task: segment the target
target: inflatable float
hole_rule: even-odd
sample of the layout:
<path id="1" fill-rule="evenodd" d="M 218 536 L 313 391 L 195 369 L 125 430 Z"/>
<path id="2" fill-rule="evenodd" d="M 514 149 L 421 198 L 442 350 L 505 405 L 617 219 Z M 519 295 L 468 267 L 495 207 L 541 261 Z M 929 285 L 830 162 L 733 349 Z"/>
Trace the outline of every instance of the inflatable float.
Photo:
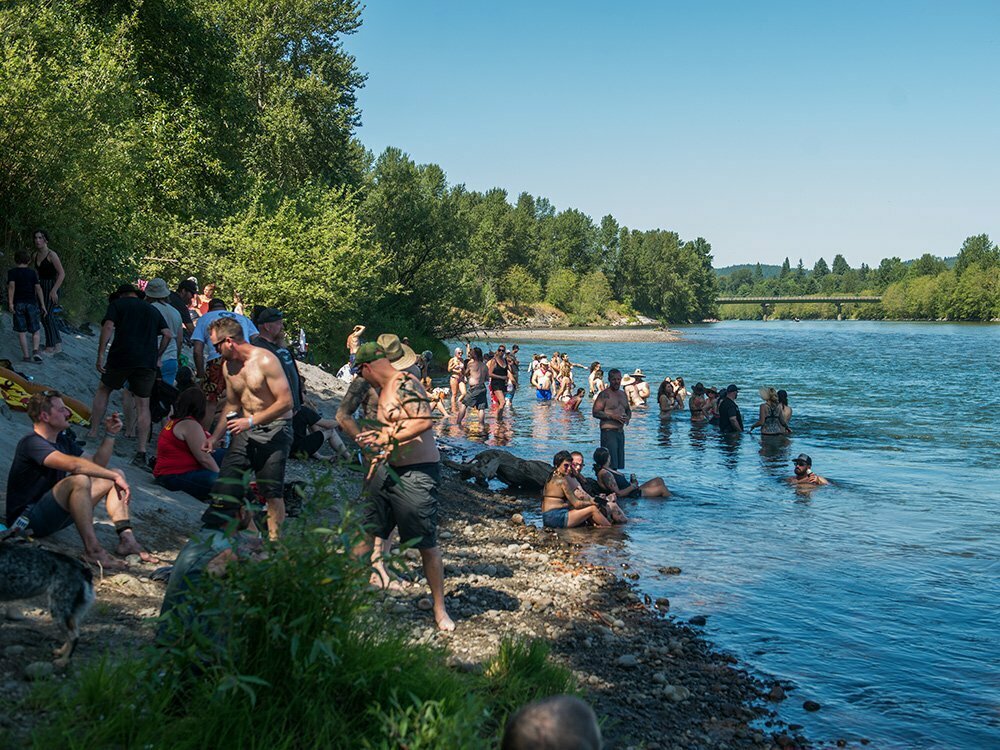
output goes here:
<path id="1" fill-rule="evenodd" d="M 0 366 L 0 389 L 3 399 L 10 408 L 19 411 L 25 411 L 27 402 L 33 394 L 52 389 L 48 386 L 30 381 L 11 369 Z M 64 394 L 61 399 L 72 412 L 71 423 L 83 426 L 89 426 L 90 414 L 90 408 L 78 400 Z"/>

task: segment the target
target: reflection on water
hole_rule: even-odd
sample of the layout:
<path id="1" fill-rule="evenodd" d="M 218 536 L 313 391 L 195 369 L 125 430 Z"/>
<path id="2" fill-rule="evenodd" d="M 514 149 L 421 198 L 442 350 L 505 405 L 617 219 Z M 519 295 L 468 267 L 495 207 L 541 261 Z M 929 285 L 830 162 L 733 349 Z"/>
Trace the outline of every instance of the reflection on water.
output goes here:
<path id="1" fill-rule="evenodd" d="M 790 438 L 722 437 L 714 427 L 692 423 L 685 413 L 662 418 L 656 405 L 636 410 L 626 433 L 626 466 L 643 480 L 662 475 L 674 495 L 668 500 L 625 501 L 632 524 L 612 532 L 564 531 L 589 549 L 594 559 L 616 567 L 625 559 L 642 577 L 638 584 L 652 596 L 668 596 L 678 617 L 707 614 L 709 637 L 760 668 L 799 686 L 780 710 L 815 737 L 871 738 L 878 747 L 1000 747 L 1000 684 L 997 574 L 1000 570 L 1000 524 L 996 516 L 995 461 L 1000 448 L 997 391 L 969 393 L 969 386 L 1000 370 L 1000 329 L 994 326 L 838 322 L 798 323 L 734 323 L 686 328 L 684 342 L 651 344 L 520 342 L 523 353 L 566 351 L 574 362 L 599 361 L 629 372 L 641 366 L 653 383 L 665 374 L 683 375 L 687 382 L 736 383 L 743 389 L 738 401 L 748 425 L 757 417 L 759 386 L 787 388 L 794 413 Z M 582 413 L 569 413 L 557 402 L 536 402 L 523 390 L 501 425 L 468 423 L 468 440 L 548 461 L 558 449 L 581 449 L 588 461 L 598 442 L 598 427 L 585 400 Z M 783 481 L 792 474 L 791 458 L 803 452 L 812 456 L 815 470 L 835 483 L 807 493 Z M 799 706 L 807 697 L 824 705 L 817 714 L 805 714 Z M 681 567 L 680 577 L 657 573 L 663 566 Z M 465 431 L 442 425 L 443 434 L 465 437 Z"/>

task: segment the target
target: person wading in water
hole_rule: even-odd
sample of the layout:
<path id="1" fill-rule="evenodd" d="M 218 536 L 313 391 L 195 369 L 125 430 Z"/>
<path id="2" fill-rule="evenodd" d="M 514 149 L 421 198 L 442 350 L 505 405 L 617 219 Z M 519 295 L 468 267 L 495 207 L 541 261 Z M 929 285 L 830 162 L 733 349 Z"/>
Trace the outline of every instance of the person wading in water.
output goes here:
<path id="1" fill-rule="evenodd" d="M 600 393 L 594 401 L 591 415 L 599 421 L 601 435 L 600 440 L 601 446 L 608 449 L 611 457 L 611 467 L 615 469 L 625 468 L 625 445 L 624 428 L 631 420 L 631 410 L 625 393 L 621 390 L 622 374 L 618 369 L 611 369 L 608 374 L 608 387 Z"/>

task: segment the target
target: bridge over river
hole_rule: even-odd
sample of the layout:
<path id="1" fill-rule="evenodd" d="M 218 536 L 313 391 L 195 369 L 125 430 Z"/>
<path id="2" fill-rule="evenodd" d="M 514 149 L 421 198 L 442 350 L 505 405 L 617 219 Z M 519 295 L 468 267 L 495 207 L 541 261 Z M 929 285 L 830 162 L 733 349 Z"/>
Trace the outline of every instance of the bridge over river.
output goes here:
<path id="1" fill-rule="evenodd" d="M 878 303 L 882 301 L 882 296 L 848 296 L 801 296 L 797 297 L 793 296 L 753 297 L 719 297 L 716 301 L 718 305 L 731 304 L 759 304 L 762 309 L 764 319 L 767 319 L 769 310 L 776 304 L 785 303 L 819 303 L 832 304 L 836 306 L 838 320 L 842 318 L 842 305 L 846 303 Z"/>

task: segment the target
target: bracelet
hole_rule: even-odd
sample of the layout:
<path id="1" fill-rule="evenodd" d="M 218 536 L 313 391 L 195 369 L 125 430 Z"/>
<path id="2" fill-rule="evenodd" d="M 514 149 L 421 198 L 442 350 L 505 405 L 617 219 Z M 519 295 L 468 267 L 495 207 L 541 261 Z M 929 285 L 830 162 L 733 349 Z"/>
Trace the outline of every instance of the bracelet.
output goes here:
<path id="1" fill-rule="evenodd" d="M 117 433 L 109 433 L 106 429 L 103 434 L 103 439 L 109 439 L 109 438 L 113 440 L 117 438 Z"/>
<path id="2" fill-rule="evenodd" d="M 254 420 L 252 415 L 248 417 L 249 428 L 254 426 Z"/>

